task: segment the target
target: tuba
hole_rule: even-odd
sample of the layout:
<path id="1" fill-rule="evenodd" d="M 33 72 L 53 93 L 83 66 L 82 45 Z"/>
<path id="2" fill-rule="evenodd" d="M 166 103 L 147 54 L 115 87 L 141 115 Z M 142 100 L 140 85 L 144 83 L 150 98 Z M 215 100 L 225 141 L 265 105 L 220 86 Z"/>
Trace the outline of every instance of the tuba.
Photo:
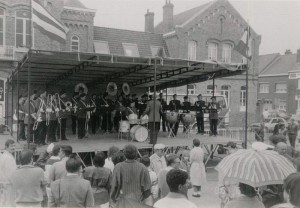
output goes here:
<path id="1" fill-rule="evenodd" d="M 109 82 L 107 86 L 107 93 L 111 96 L 115 96 L 117 93 L 117 87 L 116 83 L 112 82 Z"/>
<path id="2" fill-rule="evenodd" d="M 80 89 L 83 89 L 84 93 L 87 94 L 88 90 L 87 86 L 83 83 L 80 83 L 76 85 L 74 90 L 75 92 L 79 92 Z"/>
<path id="3" fill-rule="evenodd" d="M 122 90 L 125 95 L 129 95 L 130 93 L 130 88 L 128 84 L 129 83 L 123 83 L 122 88 Z"/>

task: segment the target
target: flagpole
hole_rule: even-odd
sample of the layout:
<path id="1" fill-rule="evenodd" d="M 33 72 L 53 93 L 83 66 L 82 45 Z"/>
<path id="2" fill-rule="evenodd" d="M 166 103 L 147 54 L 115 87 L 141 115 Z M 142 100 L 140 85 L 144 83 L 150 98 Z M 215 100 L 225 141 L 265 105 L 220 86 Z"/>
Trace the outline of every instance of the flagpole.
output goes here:
<path id="1" fill-rule="evenodd" d="M 249 52 L 247 47 L 246 54 L 247 55 L 246 57 L 247 61 L 246 62 L 247 67 L 246 72 L 246 86 L 245 105 L 246 109 L 245 110 L 245 149 L 247 149 L 248 136 L 247 132 L 248 128 L 248 106 L 249 88 L 248 90 L 249 86 L 248 82 L 249 80 L 249 76 L 248 72 L 249 68 L 249 56 L 248 58 Z M 247 31 L 247 35 L 246 44 L 248 48 L 249 46 L 249 32 L 250 27 L 248 22 Z"/>

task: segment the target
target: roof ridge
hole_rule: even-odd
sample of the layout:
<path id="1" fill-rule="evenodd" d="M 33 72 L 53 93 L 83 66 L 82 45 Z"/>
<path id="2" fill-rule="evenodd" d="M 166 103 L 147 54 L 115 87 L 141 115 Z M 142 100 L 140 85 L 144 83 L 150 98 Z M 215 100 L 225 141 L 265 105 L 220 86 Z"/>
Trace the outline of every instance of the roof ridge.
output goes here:
<path id="1" fill-rule="evenodd" d="M 164 35 L 160 33 L 150 32 L 140 31 L 127 29 L 115 28 L 109 27 L 99 26 L 95 26 L 95 25 L 92 27 L 97 28 L 102 28 L 114 30 L 119 30 L 131 32 L 146 33 L 150 34 L 159 35 L 163 36 Z"/>

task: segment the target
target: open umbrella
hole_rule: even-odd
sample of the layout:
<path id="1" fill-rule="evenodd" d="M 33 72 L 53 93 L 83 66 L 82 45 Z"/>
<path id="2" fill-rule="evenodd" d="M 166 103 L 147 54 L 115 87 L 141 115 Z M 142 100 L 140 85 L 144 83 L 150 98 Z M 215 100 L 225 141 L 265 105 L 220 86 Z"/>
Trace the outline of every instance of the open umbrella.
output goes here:
<path id="1" fill-rule="evenodd" d="M 224 181 L 233 182 L 241 182 L 249 185 L 253 187 L 257 187 L 274 184 L 283 184 L 283 180 L 290 174 L 296 172 L 296 170 L 291 162 L 283 156 L 274 151 L 270 150 L 241 149 L 234 153 L 226 157 L 217 165 L 215 169 L 224 176 Z"/>

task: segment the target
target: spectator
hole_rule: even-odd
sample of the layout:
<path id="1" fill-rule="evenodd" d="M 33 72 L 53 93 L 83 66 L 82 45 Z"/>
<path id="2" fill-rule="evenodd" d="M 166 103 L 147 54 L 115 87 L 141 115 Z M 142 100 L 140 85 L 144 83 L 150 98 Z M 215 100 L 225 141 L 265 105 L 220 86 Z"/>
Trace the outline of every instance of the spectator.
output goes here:
<path id="1" fill-rule="evenodd" d="M 280 142 L 286 143 L 286 137 L 283 135 L 271 135 L 269 138 L 270 142 L 275 146 Z"/>
<path id="2" fill-rule="evenodd" d="M 35 166 L 37 166 L 41 168 L 45 171 L 45 167 L 48 159 L 52 156 L 52 150 L 54 146 L 54 143 L 50 143 L 52 144 L 49 144 L 47 148 L 44 152 L 40 153 L 38 158 L 35 163 Z"/>
<path id="3" fill-rule="evenodd" d="M 287 131 L 288 137 L 290 144 L 294 149 L 295 147 L 295 141 L 297 136 L 298 130 L 298 125 L 296 124 L 294 119 L 292 117 L 291 121 L 292 122 L 288 124 Z"/>
<path id="4" fill-rule="evenodd" d="M 173 169 L 168 172 L 166 176 L 166 180 L 169 187 L 170 191 L 167 195 L 167 196 L 157 201 L 154 205 L 154 207 L 159 208 L 197 208 L 197 207 L 194 203 L 190 202 L 187 198 L 187 193 L 189 188 L 191 188 L 191 185 L 188 180 L 188 175 L 185 171 Z"/>
<path id="5" fill-rule="evenodd" d="M 55 181 L 51 185 L 51 193 L 49 199 L 49 207 L 94 207 L 94 199 L 92 189 L 89 181 L 84 179 L 80 178 L 81 166 L 81 162 L 79 158 L 74 154 L 70 154 L 67 161 L 65 163 L 65 168 L 67 172 L 66 176 Z"/>
<path id="6" fill-rule="evenodd" d="M 279 129 L 283 128 L 284 124 L 282 120 L 280 118 L 278 122 L 274 127 L 273 135 L 278 135 L 279 133 Z"/>
<path id="7" fill-rule="evenodd" d="M 263 121 L 261 121 L 260 126 L 258 129 L 255 129 L 255 137 L 256 141 L 264 142 L 264 134 L 265 126 Z"/>
<path id="8" fill-rule="evenodd" d="M 12 183 L 11 179 L 12 174 L 17 168 L 16 161 L 13 155 L 15 152 L 15 141 L 11 139 L 8 139 L 5 143 L 5 149 L 2 156 L 0 152 L 0 185 L 5 191 L 1 190 L 0 207 L 10 207 L 15 205 L 14 198 L 14 194 L 15 194 L 12 188 Z"/>
<path id="9" fill-rule="evenodd" d="M 289 146 L 285 143 L 281 142 L 279 142 L 276 146 L 275 150 L 280 154 L 287 158 L 287 159 L 293 163 L 297 170 L 299 169 L 300 156 L 299 152 L 294 149 L 293 147 Z"/>
<path id="10" fill-rule="evenodd" d="M 253 187 L 246 184 L 240 183 L 239 184 L 240 191 L 242 195 L 236 199 L 233 200 L 228 202 L 225 206 L 225 208 L 254 208 L 252 207 L 259 208 L 263 208 L 265 207 L 263 203 L 259 200 L 257 196 L 258 192 Z"/>
<path id="11" fill-rule="evenodd" d="M 181 155 L 180 158 L 180 166 L 179 168 L 186 171 L 188 173 L 189 173 L 190 167 L 189 160 L 190 156 L 190 152 L 188 150 L 184 150 Z"/>
<path id="12" fill-rule="evenodd" d="M 63 145 L 61 146 L 60 147 L 59 156 L 61 159 L 61 161 L 54 163 L 50 169 L 49 174 L 49 181 L 50 183 L 58 179 L 60 179 L 67 175 L 66 165 L 66 161 L 70 158 L 69 157 L 72 152 L 72 147 L 68 145 Z"/>
<path id="13" fill-rule="evenodd" d="M 161 170 L 159 174 L 158 175 L 158 182 L 159 194 L 159 198 L 162 198 L 166 196 L 170 191 L 170 190 L 166 181 L 166 176 L 169 171 L 173 169 L 179 169 L 180 161 L 180 160 L 177 155 L 176 155 L 172 153 L 166 156 L 167 167 L 165 169 Z"/>
<path id="14" fill-rule="evenodd" d="M 206 182 L 206 176 L 205 167 L 203 162 L 204 158 L 204 153 L 201 147 L 200 148 L 200 143 L 199 139 L 195 139 L 193 140 L 193 144 L 194 148 L 191 150 L 190 155 L 190 160 L 191 166 L 190 170 L 191 182 L 193 186 L 194 192 L 192 196 L 196 197 L 200 197 L 201 186 Z"/>
<path id="15" fill-rule="evenodd" d="M 45 177 L 48 183 L 50 183 L 49 178 L 49 173 L 51 168 L 53 164 L 60 161 L 62 159 L 59 157 L 60 147 L 59 145 L 55 145 L 52 143 L 50 144 L 53 144 L 53 146 L 51 150 L 47 148 L 47 150 L 51 156 L 50 157 L 46 162 L 45 167 Z"/>
<path id="16" fill-rule="evenodd" d="M 123 152 L 119 151 L 119 152 L 113 154 L 112 157 L 112 161 L 115 167 L 118 163 L 120 163 L 126 160 L 125 156 Z"/>
<path id="17" fill-rule="evenodd" d="M 41 207 L 44 197 L 46 182 L 44 179 L 44 174 L 43 170 L 39 167 L 33 166 L 33 152 L 30 150 L 23 150 L 20 155 L 20 160 L 21 166 L 17 169 L 16 169 L 12 175 L 12 179 L 13 187 L 15 191 L 15 201 L 17 207 Z"/>
<path id="18" fill-rule="evenodd" d="M 112 172 L 113 172 L 114 166 L 114 164 L 112 160 L 112 156 L 116 153 L 120 151 L 118 147 L 114 146 L 111 146 L 109 149 L 107 155 L 107 159 L 106 157 L 104 167 L 110 169 L 111 171 Z"/>
<path id="19" fill-rule="evenodd" d="M 143 156 L 140 160 L 141 163 L 145 165 L 149 172 L 151 183 L 151 196 L 150 196 L 145 204 L 150 205 L 148 206 L 153 206 L 155 200 L 156 201 L 158 197 L 158 179 L 156 174 L 150 167 L 150 158 L 147 156 Z"/>
<path id="20" fill-rule="evenodd" d="M 102 152 L 98 152 L 95 156 L 93 160 L 94 166 L 91 166 L 84 169 L 83 174 L 83 178 L 90 181 L 92 188 L 94 196 L 95 202 L 95 206 L 97 206 L 101 208 L 108 208 L 109 206 L 109 196 L 112 173 L 108 168 L 103 167 L 105 162 L 105 154 Z"/>
<path id="21" fill-rule="evenodd" d="M 117 164 L 114 169 L 111 187 L 112 188 L 110 196 L 113 203 L 120 203 L 119 199 L 130 199 L 135 201 L 140 202 L 149 197 L 151 193 L 151 182 L 148 170 L 143 164 L 139 163 L 135 160 L 137 155 L 137 148 L 133 145 L 129 144 L 124 147 L 124 154 L 127 159 L 123 162 Z"/>
<path id="22" fill-rule="evenodd" d="M 165 145 L 163 144 L 158 144 L 154 145 L 154 154 L 150 156 L 150 168 L 158 175 L 161 170 L 166 168 L 167 167 L 166 162 L 164 155 L 164 151 Z"/>

